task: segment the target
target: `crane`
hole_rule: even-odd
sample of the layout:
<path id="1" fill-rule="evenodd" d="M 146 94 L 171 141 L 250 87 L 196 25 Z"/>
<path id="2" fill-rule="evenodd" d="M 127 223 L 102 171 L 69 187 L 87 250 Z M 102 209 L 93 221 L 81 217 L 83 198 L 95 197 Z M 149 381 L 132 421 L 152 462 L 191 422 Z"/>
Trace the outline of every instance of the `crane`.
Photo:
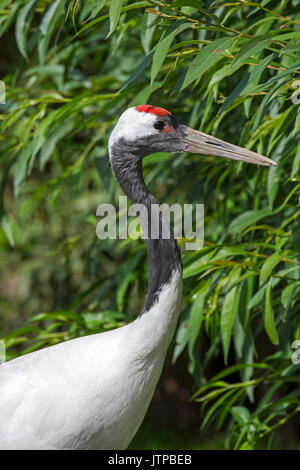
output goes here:
<path id="1" fill-rule="evenodd" d="M 169 238 L 146 239 L 149 270 L 148 290 L 141 313 L 133 322 L 115 330 L 78 338 L 21 356 L 0 366 L 0 449 L 115 449 L 119 450 L 127 448 L 142 422 L 149 405 L 162 370 L 167 349 L 175 331 L 181 303 L 182 277 L 181 256 L 177 242 L 171 229 Z M 140 216 L 141 228 L 162 222 L 164 216 L 155 200 L 146 187 L 142 173 L 142 159 L 151 153 L 163 151 L 176 153 L 185 152 L 218 156 L 266 166 L 277 165 L 271 159 L 180 124 L 170 112 L 162 108 L 149 105 L 140 105 L 126 110 L 117 121 L 109 140 L 109 154 L 112 169 L 117 181 L 132 203 L 144 204 L 147 209 L 155 208 L 160 217 Z"/>

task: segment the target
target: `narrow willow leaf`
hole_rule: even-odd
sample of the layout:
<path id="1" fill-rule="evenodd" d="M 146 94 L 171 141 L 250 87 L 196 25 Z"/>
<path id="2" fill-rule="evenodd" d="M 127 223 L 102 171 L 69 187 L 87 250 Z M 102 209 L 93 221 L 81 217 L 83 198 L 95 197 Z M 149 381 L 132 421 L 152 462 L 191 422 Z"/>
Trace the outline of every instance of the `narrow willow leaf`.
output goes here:
<path id="1" fill-rule="evenodd" d="M 74 123 L 74 119 L 69 119 L 64 122 L 55 129 L 47 139 L 41 150 L 39 164 L 40 162 L 40 169 L 42 170 L 49 159 L 57 144 L 60 139 L 61 139 L 72 130 Z"/>
<path id="2" fill-rule="evenodd" d="M 236 55 L 234 60 L 232 64 L 235 65 L 245 61 L 247 59 L 260 52 L 272 42 L 272 38 L 265 38 L 265 36 L 260 36 L 262 37 L 257 37 L 249 40 L 244 44 Z"/>
<path id="3" fill-rule="evenodd" d="M 101 0 L 98 2 L 96 2 L 96 6 L 93 6 L 91 11 L 90 16 L 88 19 L 93 18 L 101 11 L 106 4 L 108 0 Z"/>
<path id="4" fill-rule="evenodd" d="M 15 165 L 14 170 L 14 192 L 15 196 L 18 196 L 21 183 L 23 183 L 27 175 L 28 163 L 32 155 L 32 149 L 31 145 L 29 145 L 18 155 L 18 159 Z"/>
<path id="5" fill-rule="evenodd" d="M 272 55 L 268 55 L 265 59 L 261 60 L 257 66 L 253 66 L 250 72 L 249 84 L 246 88 L 246 89 L 242 91 L 242 95 L 247 93 L 247 91 L 252 84 L 257 81 L 259 81 L 259 78 L 262 73 L 273 59 L 274 59 L 275 55 L 276 54 L 270 54 Z M 243 64 L 237 64 L 240 66 Z"/>
<path id="6" fill-rule="evenodd" d="M 264 284 L 271 274 L 273 270 L 276 266 L 282 259 L 282 255 L 279 254 L 275 252 L 266 260 L 261 268 L 260 275 L 260 285 Z"/>
<path id="7" fill-rule="evenodd" d="M 259 108 L 256 114 L 255 120 L 253 126 L 253 132 L 258 127 L 266 112 L 268 104 L 282 86 L 290 80 L 290 78 L 282 78 L 281 80 L 277 80 L 277 82 L 273 88 L 267 93 L 263 99 Z"/>
<path id="8" fill-rule="evenodd" d="M 259 6 L 258 8 L 250 9 L 250 11 L 247 16 L 247 18 L 248 18 L 260 10 Z M 271 0 L 262 0 L 264 1 L 260 2 L 260 5 L 263 6 L 267 5 Z"/>
<path id="9" fill-rule="evenodd" d="M 267 189 L 268 197 L 268 199 L 270 208 L 272 208 L 280 187 L 280 167 L 272 167 L 268 169 Z M 273 160 L 276 161 L 278 160 L 272 156 Z M 270 155 L 270 152 L 267 152 L 267 155 Z"/>
<path id="10" fill-rule="evenodd" d="M 263 286 L 260 290 L 256 292 L 256 293 L 249 302 L 247 306 L 248 309 L 250 309 L 258 305 L 262 300 L 263 299 L 266 288 L 266 286 Z"/>
<path id="11" fill-rule="evenodd" d="M 150 13 L 145 13 L 142 19 L 141 28 L 141 42 L 143 46 L 145 54 L 147 55 L 150 53 L 151 49 L 152 40 L 157 24 L 153 22 L 153 15 L 149 14 Z"/>
<path id="12" fill-rule="evenodd" d="M 109 18 L 109 13 L 104 15 L 100 17 L 96 18 L 85 25 L 70 39 L 70 41 L 74 40 L 76 38 L 84 32 L 92 28 L 92 27 L 100 22 L 104 21 L 105 19 Z M 142 7 L 144 7 L 149 6 L 148 2 L 143 1 L 139 1 L 124 7 L 123 7 L 121 11 L 124 12 L 136 9 Z"/>
<path id="13" fill-rule="evenodd" d="M 120 16 L 122 8 L 123 2 L 125 0 L 111 0 L 110 3 L 109 11 L 110 25 L 110 29 L 108 34 L 106 37 L 106 39 L 113 33 L 118 23 Z"/>
<path id="14" fill-rule="evenodd" d="M 230 63 L 225 65 L 214 73 L 209 83 L 208 87 L 205 94 L 209 94 L 211 87 L 222 81 L 225 78 L 232 75 L 240 68 L 245 64 L 238 64 L 234 67 L 230 61 Z"/>
<path id="15" fill-rule="evenodd" d="M 300 167 L 300 139 L 297 146 L 297 149 L 295 157 L 293 161 L 292 170 L 292 176 L 294 176 L 299 173 Z"/>
<path id="16" fill-rule="evenodd" d="M 273 213 L 272 209 L 267 208 L 263 208 L 265 209 L 247 211 L 244 213 L 240 215 L 235 219 L 233 221 L 230 225 L 228 229 L 229 234 L 233 233 L 237 233 L 241 234 L 246 228 L 256 223 L 263 218 L 267 217 Z"/>
<path id="17" fill-rule="evenodd" d="M 38 0 L 31 0 L 22 7 L 18 14 L 15 29 L 16 42 L 19 50 L 22 56 L 27 60 L 26 44 L 27 36 L 30 24 L 31 19 L 32 19 L 36 4 L 38 3 Z"/>
<path id="18" fill-rule="evenodd" d="M 213 254 L 212 252 L 207 253 L 206 251 L 205 254 L 199 254 L 199 258 L 197 259 L 185 268 L 184 269 L 183 277 L 186 278 L 196 274 L 202 269 L 200 268 L 206 267 L 210 258 L 214 255 Z"/>
<path id="19" fill-rule="evenodd" d="M 6 21 L 4 21 L 0 28 L 0 37 L 4 34 L 13 22 L 17 14 L 17 12 L 21 5 L 21 2 L 12 2 L 12 6 L 7 17 L 6 16 Z"/>
<path id="20" fill-rule="evenodd" d="M 242 425 L 250 421 L 250 413 L 248 409 L 248 408 L 241 406 L 235 406 L 231 408 L 231 413 L 233 417 L 234 417 L 238 424 Z"/>
<path id="21" fill-rule="evenodd" d="M 239 97 L 242 92 L 246 87 L 248 83 L 250 76 L 249 72 L 246 72 L 246 73 L 236 86 L 229 95 L 224 103 L 221 107 L 218 113 L 218 114 L 222 114 L 222 113 L 226 108 L 232 104 L 235 99 Z"/>
<path id="22" fill-rule="evenodd" d="M 237 390 L 235 394 L 229 399 L 223 408 L 222 412 L 221 412 L 216 425 L 217 429 L 220 429 L 223 424 L 226 417 L 230 412 L 233 404 L 238 401 L 239 398 L 244 394 L 244 390 L 242 389 L 238 390 Z"/>
<path id="23" fill-rule="evenodd" d="M 152 63 L 151 74 L 151 85 L 156 77 L 163 63 L 171 45 L 176 35 L 178 34 L 188 27 L 189 27 L 189 23 L 184 23 L 176 26 L 177 23 L 174 23 L 169 31 L 167 31 L 163 39 L 156 45 Z"/>
<path id="24" fill-rule="evenodd" d="M 241 370 L 243 370 L 249 367 L 259 368 L 264 369 L 269 367 L 265 364 L 263 363 L 253 363 L 249 364 L 239 363 L 241 364 L 236 364 L 232 366 L 230 366 L 220 372 L 211 379 L 211 382 L 219 381 L 221 379 L 225 377 Z"/>
<path id="25" fill-rule="evenodd" d="M 148 102 L 149 98 L 151 95 L 153 93 L 162 86 L 162 82 L 156 82 L 151 85 L 146 86 L 146 87 L 139 92 L 134 98 L 130 104 L 131 106 L 135 106 Z M 149 162 L 151 157 L 145 160 L 145 161 L 146 166 Z"/>
<path id="26" fill-rule="evenodd" d="M 55 29 L 57 23 L 61 17 L 65 6 L 66 0 L 57 0 L 50 5 L 43 17 L 40 27 L 41 32 L 42 36 L 38 44 L 38 48 L 39 58 L 42 65 L 45 61 L 45 57 L 50 40 L 53 33 Z"/>
<path id="27" fill-rule="evenodd" d="M 175 344 L 172 357 L 172 364 L 175 364 L 177 359 L 181 354 L 185 348 L 187 344 L 189 339 L 188 322 L 187 318 L 184 318 L 180 323 L 179 328 L 178 326 L 177 331 L 175 339 Z"/>
<path id="28" fill-rule="evenodd" d="M 12 221 L 7 216 L 3 216 L 1 222 L 1 226 L 8 240 L 10 245 L 13 247 L 15 244 L 15 240 L 13 231 L 12 226 Z"/>
<path id="29" fill-rule="evenodd" d="M 286 286 L 283 290 L 281 294 L 281 302 L 284 307 L 287 308 L 290 303 L 292 299 L 294 294 L 297 287 L 297 282 L 292 282 Z"/>
<path id="30" fill-rule="evenodd" d="M 17 158 L 17 155 L 14 155 L 11 159 L 5 166 L 3 165 L 2 171 L 2 175 L 0 183 L 0 219 L 3 214 L 4 199 L 4 195 L 5 189 L 9 179 L 11 167 L 13 166 Z"/>
<path id="31" fill-rule="evenodd" d="M 225 402 L 225 406 L 226 405 L 226 401 L 234 394 L 236 393 L 236 389 L 232 389 L 223 394 L 214 404 L 209 410 L 204 417 L 204 418 L 201 424 L 201 429 L 202 429 L 206 426 L 209 421 L 209 420 L 214 414 L 219 407 Z"/>
<path id="32" fill-rule="evenodd" d="M 275 125 L 269 142 L 267 153 L 270 154 L 277 142 L 280 137 L 281 137 L 279 144 L 281 147 L 280 152 L 276 148 L 277 153 L 281 154 L 281 152 L 284 152 L 284 147 L 288 136 L 286 135 L 285 130 L 295 122 L 297 114 L 297 110 L 295 106 L 291 106 L 284 112 L 283 112 Z"/>
<path id="33" fill-rule="evenodd" d="M 220 54 L 230 47 L 232 45 L 235 38 L 229 37 L 216 39 L 216 40 L 204 47 L 196 57 L 191 63 L 184 78 L 183 85 L 182 83 L 181 90 L 183 90 L 194 81 L 194 80 L 198 78 L 216 62 L 220 58 Z"/>
<path id="34" fill-rule="evenodd" d="M 231 340 L 231 335 L 234 322 L 238 307 L 239 295 L 239 285 L 230 290 L 225 296 L 221 312 L 220 326 L 221 330 L 221 335 L 223 347 L 224 355 L 224 361 L 227 365 L 228 356 Z M 234 281 L 237 280 L 241 272 L 241 268 L 236 269 L 238 270 L 233 270 L 229 278 L 230 281 Z"/>
<path id="35" fill-rule="evenodd" d="M 267 81 L 265 82 L 257 88 L 257 91 L 263 91 L 271 85 L 275 83 L 275 84 L 279 82 L 278 81 L 283 79 L 287 77 L 289 82 L 291 78 L 294 71 L 299 69 L 299 65 L 297 64 L 296 64 L 286 70 L 279 72 L 274 76 Z"/>
<path id="36" fill-rule="evenodd" d="M 96 18 L 88 23 L 89 24 L 84 25 L 80 30 L 76 32 L 72 38 L 72 40 L 76 39 L 79 36 L 84 32 L 90 29 L 95 25 L 102 21 L 103 21 L 108 18 L 109 18 L 109 14 L 105 14 L 100 17 Z"/>
<path id="37" fill-rule="evenodd" d="M 154 53 L 154 51 L 151 52 L 151 53 L 146 56 L 137 68 L 132 74 L 119 91 L 119 93 L 123 91 L 127 86 L 135 81 L 142 73 L 147 66 L 151 61 Z"/>
<path id="38" fill-rule="evenodd" d="M 122 277 L 122 280 L 118 287 L 116 295 L 118 310 L 119 311 L 123 311 L 125 303 L 125 295 L 127 291 L 129 285 L 132 280 L 135 279 L 136 275 L 135 269 L 137 265 L 140 260 L 143 253 L 139 251 L 126 265 L 126 272 L 125 270 L 123 271 L 127 273 Z"/>
<path id="39" fill-rule="evenodd" d="M 190 312 L 188 324 L 189 342 L 188 349 L 191 362 L 191 367 L 193 371 L 194 365 L 195 359 L 193 353 L 194 346 L 200 331 L 202 323 L 203 317 L 203 309 L 210 284 L 210 282 L 206 281 L 197 293 L 197 297 L 192 307 Z"/>
<path id="40" fill-rule="evenodd" d="M 277 41 L 286 40 L 295 39 L 300 38 L 300 30 L 292 32 L 280 34 L 273 37 L 272 40 L 279 40 Z"/>
<path id="41" fill-rule="evenodd" d="M 2 133 L 8 128 L 12 125 L 18 120 L 19 120 L 24 113 L 26 113 L 28 107 L 24 106 L 19 107 L 21 108 L 17 108 L 5 117 L 2 122 L 1 131 Z"/>
<path id="42" fill-rule="evenodd" d="M 279 344 L 279 340 L 278 335 L 276 328 L 273 308 L 272 305 L 271 293 L 272 291 L 272 276 L 267 284 L 265 300 L 264 321 L 265 329 L 271 341 L 274 345 L 278 345 Z"/>

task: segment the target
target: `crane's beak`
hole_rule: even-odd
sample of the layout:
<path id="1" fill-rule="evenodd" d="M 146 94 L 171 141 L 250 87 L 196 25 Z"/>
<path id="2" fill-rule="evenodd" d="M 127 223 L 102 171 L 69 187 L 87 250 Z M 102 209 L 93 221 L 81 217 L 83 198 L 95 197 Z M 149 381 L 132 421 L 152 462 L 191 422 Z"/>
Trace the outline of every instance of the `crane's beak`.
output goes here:
<path id="1" fill-rule="evenodd" d="M 257 153 L 240 147 L 226 142 L 220 139 L 182 125 L 180 134 L 182 135 L 182 140 L 185 144 L 185 151 L 196 154 L 200 154 L 223 157 L 226 158 L 264 166 L 277 166 L 277 163 L 266 157 Z"/>

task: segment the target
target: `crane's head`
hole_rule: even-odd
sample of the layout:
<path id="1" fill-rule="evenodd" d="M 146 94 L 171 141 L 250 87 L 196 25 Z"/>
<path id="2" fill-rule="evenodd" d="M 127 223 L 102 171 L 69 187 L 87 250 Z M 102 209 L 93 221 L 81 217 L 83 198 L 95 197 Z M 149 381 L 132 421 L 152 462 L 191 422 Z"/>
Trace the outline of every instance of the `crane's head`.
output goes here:
<path id="1" fill-rule="evenodd" d="M 114 149 L 126 152 L 134 158 L 139 159 L 155 152 L 169 152 L 173 153 L 184 152 L 216 156 L 237 160 L 259 165 L 268 166 L 276 166 L 277 164 L 270 159 L 257 153 L 226 142 L 214 137 L 180 124 L 170 112 L 162 108 L 149 105 L 142 105 L 127 109 L 120 117 L 109 139 L 110 158 L 113 159 Z"/>

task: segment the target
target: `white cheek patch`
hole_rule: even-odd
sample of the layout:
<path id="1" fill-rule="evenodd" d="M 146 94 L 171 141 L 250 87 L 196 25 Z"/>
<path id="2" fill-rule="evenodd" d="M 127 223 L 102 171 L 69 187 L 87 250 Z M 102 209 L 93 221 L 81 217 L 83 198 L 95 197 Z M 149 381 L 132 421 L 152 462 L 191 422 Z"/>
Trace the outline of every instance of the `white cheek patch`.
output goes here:
<path id="1" fill-rule="evenodd" d="M 134 141 L 139 138 L 146 137 L 152 135 L 154 135 L 158 132 L 152 127 L 158 116 L 148 113 L 142 112 L 137 111 L 134 107 L 126 110 L 120 117 L 115 126 L 109 139 L 109 151 L 115 142 L 122 138 L 128 141 Z"/>

